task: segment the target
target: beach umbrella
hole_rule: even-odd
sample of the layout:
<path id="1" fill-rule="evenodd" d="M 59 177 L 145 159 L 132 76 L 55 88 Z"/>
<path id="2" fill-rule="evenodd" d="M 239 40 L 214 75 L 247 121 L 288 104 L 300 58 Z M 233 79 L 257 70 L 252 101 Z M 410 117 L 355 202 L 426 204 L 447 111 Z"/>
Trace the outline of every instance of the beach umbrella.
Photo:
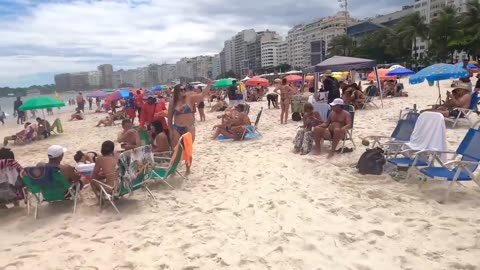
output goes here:
<path id="1" fill-rule="evenodd" d="M 304 80 L 303 79 L 303 77 L 298 75 L 289 75 L 284 78 L 286 78 L 288 83 L 300 81 Z"/>
<path id="2" fill-rule="evenodd" d="M 119 91 L 115 91 L 117 92 L 114 92 L 108 95 L 105 100 L 107 101 L 105 102 L 110 101 L 110 102 L 112 101 L 119 100 L 124 98 L 120 92 Z"/>
<path id="3" fill-rule="evenodd" d="M 153 87 L 149 90 L 153 92 L 158 91 L 168 90 L 168 86 L 164 85 L 158 85 Z"/>
<path id="4" fill-rule="evenodd" d="M 305 78 L 306 81 L 313 81 L 315 79 L 314 75 L 307 75 Z"/>
<path id="5" fill-rule="evenodd" d="M 472 69 L 478 69 L 478 67 L 472 63 L 468 63 L 467 66 L 467 68 Z M 460 67 L 464 68 L 463 67 L 463 63 L 458 63 L 456 64 L 455 65 L 455 66 Z"/>
<path id="6" fill-rule="evenodd" d="M 112 93 L 116 91 L 113 89 L 108 89 L 104 91 L 107 93 Z"/>
<path id="7" fill-rule="evenodd" d="M 259 77 L 253 77 L 246 82 L 246 86 L 258 86 L 256 85 L 260 84 L 260 86 L 267 87 L 269 86 L 269 81 L 266 79 Z"/>
<path id="8" fill-rule="evenodd" d="M 435 82 L 437 82 L 438 90 L 439 93 L 438 102 L 441 102 L 441 95 L 439 81 L 441 80 L 456 79 L 469 76 L 467 71 L 461 67 L 449 64 L 434 64 L 423 69 L 417 73 L 415 75 L 411 76 L 409 80 L 410 84 L 418 84 L 423 82 L 427 80 L 431 86 Z"/>
<path id="9" fill-rule="evenodd" d="M 125 98 L 129 97 L 130 93 L 130 90 L 128 89 L 121 89 L 117 91 L 121 96 L 123 98 Z"/>
<path id="10" fill-rule="evenodd" d="M 236 79 L 228 78 L 226 79 L 222 79 L 217 81 L 212 87 L 215 89 L 223 88 L 227 88 L 231 86 L 233 82 L 233 80 L 237 80 Z"/>
<path id="11" fill-rule="evenodd" d="M 42 109 L 43 118 L 45 119 L 44 109 L 49 108 L 53 108 L 64 107 L 65 103 L 64 102 L 52 97 L 48 96 L 39 96 L 30 99 L 26 101 L 23 105 L 19 107 L 19 110 L 24 111 L 32 110 L 37 109 Z"/>
<path id="12" fill-rule="evenodd" d="M 109 94 L 102 90 L 97 90 L 92 92 L 86 95 L 88 96 L 86 97 L 101 98 L 105 97 Z"/>
<path id="13" fill-rule="evenodd" d="M 415 72 L 409 69 L 403 68 L 398 68 L 393 70 L 392 70 L 387 73 L 386 75 L 389 76 L 397 76 L 401 77 L 402 76 L 406 76 L 415 74 Z"/>
<path id="14" fill-rule="evenodd" d="M 400 69 L 400 68 L 405 69 L 405 67 L 400 65 L 393 65 L 387 69 L 391 70 Z"/>
<path id="15" fill-rule="evenodd" d="M 397 78 L 394 76 L 389 76 L 386 74 L 390 72 L 390 70 L 386 69 L 378 69 L 378 75 L 380 80 L 394 80 Z M 370 80 L 374 80 L 376 79 L 375 72 L 371 72 L 370 74 L 369 72 L 367 79 Z"/>

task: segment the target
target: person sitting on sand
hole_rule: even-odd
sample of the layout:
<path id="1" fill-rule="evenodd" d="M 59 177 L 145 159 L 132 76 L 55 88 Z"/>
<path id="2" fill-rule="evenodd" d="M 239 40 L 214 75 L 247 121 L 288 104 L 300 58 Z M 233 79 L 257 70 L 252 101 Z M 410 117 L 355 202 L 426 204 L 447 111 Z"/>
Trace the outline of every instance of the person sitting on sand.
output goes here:
<path id="1" fill-rule="evenodd" d="M 456 88 L 451 92 L 447 90 L 447 98 L 444 104 L 440 105 L 436 105 L 429 109 L 421 111 L 422 112 L 428 111 L 437 112 L 441 113 L 444 117 L 452 117 L 457 118 L 458 116 L 465 117 L 465 116 L 462 112 L 454 108 L 459 108 L 468 109 L 470 106 L 472 96 L 470 91 L 466 89 L 462 88 Z"/>
<path id="2" fill-rule="evenodd" d="M 106 192 L 111 193 L 116 181 L 118 176 L 116 167 L 118 158 L 115 154 L 114 146 L 114 142 L 110 141 L 103 141 L 101 148 L 101 156 L 97 157 L 96 160 L 92 175 L 92 178 L 105 184 L 103 187 L 106 191 Z M 92 190 L 97 198 L 98 200 L 101 195 L 101 189 L 99 184 L 92 180 L 91 185 Z"/>
<path id="3" fill-rule="evenodd" d="M 48 148 L 47 153 L 49 160 L 47 164 L 39 163 L 38 166 L 54 166 L 59 168 L 63 175 L 67 178 L 68 182 L 72 184 L 78 182 L 79 182 L 81 187 L 83 187 L 83 183 L 81 180 L 81 175 L 77 172 L 75 168 L 67 164 L 61 164 L 62 159 L 63 161 L 64 153 L 68 150 L 61 146 L 57 145 L 53 145 Z"/>
<path id="4" fill-rule="evenodd" d="M 318 151 L 320 154 L 323 143 L 323 139 L 332 140 L 332 147 L 327 157 L 330 158 L 334 156 L 338 143 L 345 137 L 347 130 L 352 127 L 352 121 L 350 113 L 343 109 L 344 103 L 343 99 L 337 98 L 330 105 L 332 109 L 326 122 L 314 128 L 314 131 L 313 131 L 315 143 L 318 149 Z"/>
<path id="5" fill-rule="evenodd" d="M 92 152 L 83 153 L 82 151 L 77 151 L 74 156 L 74 161 L 78 164 L 76 165 L 84 164 L 88 164 L 95 163 L 96 158 L 98 153 Z"/>
<path id="6" fill-rule="evenodd" d="M 313 105 L 308 102 L 304 104 L 303 111 L 304 111 L 303 120 L 303 127 L 298 130 L 293 142 L 295 151 L 299 152 L 303 155 L 308 154 L 311 150 L 313 142 L 312 137 L 312 129 L 324 122 L 319 112 L 315 111 Z"/>
<path id="7" fill-rule="evenodd" d="M 112 126 L 114 121 L 113 118 L 113 112 L 111 111 L 109 111 L 107 116 L 99 121 L 96 126 L 97 127 L 99 127 L 103 125 L 104 127 L 111 126 Z"/>
<path id="8" fill-rule="evenodd" d="M 153 121 L 151 127 L 152 147 L 152 151 L 155 153 L 165 152 L 170 151 L 170 145 L 168 135 L 166 131 L 168 131 L 163 129 L 163 125 L 161 121 Z"/>
<path id="9" fill-rule="evenodd" d="M 51 127 L 50 123 L 46 120 L 39 117 L 37 117 L 36 120 L 39 128 L 38 131 L 38 136 L 46 138 L 50 136 Z"/>
<path id="10" fill-rule="evenodd" d="M 217 99 L 217 103 L 212 106 L 210 112 L 211 112 L 226 111 L 224 110 L 228 107 L 228 103 L 227 103 L 222 99 L 219 97 Z"/>
<path id="11" fill-rule="evenodd" d="M 122 149 L 127 150 L 133 149 L 141 146 L 141 143 L 140 136 L 137 130 L 134 129 L 133 126 L 132 122 L 128 119 L 124 119 L 122 122 L 122 126 L 123 130 L 121 134 L 119 136 L 117 141 L 122 144 Z"/>
<path id="12" fill-rule="evenodd" d="M 251 124 L 250 118 L 249 117 L 245 110 L 245 104 L 238 104 L 235 108 L 226 112 L 222 117 L 222 123 L 213 127 L 215 129 L 215 133 L 212 138 L 215 139 L 221 134 L 226 138 L 237 140 L 242 138 L 241 137 L 244 133 L 247 126 Z"/>
<path id="13" fill-rule="evenodd" d="M 84 120 L 84 116 L 83 112 L 79 109 L 77 108 L 75 113 L 72 114 L 70 119 L 69 120 L 69 121 L 78 120 Z"/>
<path id="14" fill-rule="evenodd" d="M 26 135 L 28 125 L 29 127 L 31 123 L 30 122 L 26 122 L 24 125 L 24 129 L 18 132 L 14 135 L 12 135 L 4 137 L 3 145 L 6 146 L 7 146 L 9 141 L 15 141 L 13 142 L 23 141 Z"/>

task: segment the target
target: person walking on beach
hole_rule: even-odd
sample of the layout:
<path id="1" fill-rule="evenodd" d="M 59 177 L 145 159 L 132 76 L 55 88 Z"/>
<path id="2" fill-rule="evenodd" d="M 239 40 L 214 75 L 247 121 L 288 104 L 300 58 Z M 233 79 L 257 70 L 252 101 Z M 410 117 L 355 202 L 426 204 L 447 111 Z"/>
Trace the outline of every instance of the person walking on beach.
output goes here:
<path id="1" fill-rule="evenodd" d="M 25 116 L 24 112 L 19 110 L 19 109 L 23 104 L 23 100 L 22 102 L 21 97 L 17 97 L 15 101 L 14 102 L 14 116 L 18 117 L 17 118 L 17 124 L 23 124 L 25 121 L 24 116 Z"/>
<path id="2" fill-rule="evenodd" d="M 76 98 L 77 108 L 83 112 L 84 112 L 85 101 L 83 96 L 81 92 L 80 92 L 78 96 Z"/>
<path id="3" fill-rule="evenodd" d="M 93 98 L 92 97 L 88 97 L 89 109 L 90 110 L 92 110 L 93 100 Z"/>
<path id="4" fill-rule="evenodd" d="M 287 120 L 289 111 L 289 107 L 291 102 L 291 95 L 293 95 L 295 91 L 294 89 L 287 84 L 287 79 L 283 77 L 281 84 L 273 91 L 278 94 L 280 94 L 281 115 L 280 117 L 281 123 L 282 124 L 287 124 Z"/>
<path id="5" fill-rule="evenodd" d="M 5 124 L 4 122 L 6 118 L 6 114 L 5 113 L 1 108 L 0 106 L 0 123 L 1 121 L 3 126 Z"/>
<path id="6" fill-rule="evenodd" d="M 137 90 L 136 93 L 135 98 L 134 96 L 135 101 L 135 105 L 137 112 L 137 114 L 140 120 L 141 111 L 143 106 L 145 102 L 144 99 L 144 95 L 143 95 L 141 90 Z"/>

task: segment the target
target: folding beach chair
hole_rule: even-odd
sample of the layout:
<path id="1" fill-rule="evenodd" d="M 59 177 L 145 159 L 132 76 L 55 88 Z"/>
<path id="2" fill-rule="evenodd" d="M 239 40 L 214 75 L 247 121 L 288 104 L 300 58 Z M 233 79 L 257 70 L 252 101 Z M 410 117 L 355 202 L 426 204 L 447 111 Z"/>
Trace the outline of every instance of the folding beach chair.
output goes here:
<path id="1" fill-rule="evenodd" d="M 54 134 L 57 135 L 64 132 L 63 129 L 63 127 L 60 119 L 58 118 L 56 118 L 51 126 L 50 125 L 49 132 Z M 56 132 L 55 130 L 56 128 Z"/>
<path id="2" fill-rule="evenodd" d="M 29 192 L 36 200 L 35 212 L 34 216 L 37 220 L 39 205 L 44 201 L 49 202 L 69 200 L 74 200 L 73 213 L 75 213 L 78 198 L 80 190 L 80 182 L 70 184 L 67 179 L 62 173 L 58 167 L 50 166 L 44 166 L 42 167 L 28 167 L 24 169 L 23 181 L 27 187 Z M 27 192 L 27 213 L 30 214 L 30 202 L 29 195 Z"/>
<path id="3" fill-rule="evenodd" d="M 377 96 L 379 92 L 377 86 L 373 86 L 368 90 L 365 101 L 363 105 L 362 109 L 365 109 L 368 104 L 375 106 L 377 109 L 378 107 L 374 102 L 374 100 Z"/>
<path id="4" fill-rule="evenodd" d="M 480 100 L 480 98 L 479 93 L 475 92 L 472 95 L 470 105 L 468 109 L 460 108 L 454 108 L 454 110 L 458 110 L 460 113 L 456 116 L 458 117 L 451 117 L 445 118 L 445 121 L 452 122 L 452 128 L 456 128 L 455 127 L 460 120 L 465 120 L 469 122 L 471 128 L 472 126 L 473 128 L 474 123 L 471 118 L 470 120 L 471 115 L 475 114 L 478 116 L 480 113 L 478 109 L 478 104 Z"/>
<path id="5" fill-rule="evenodd" d="M 167 184 L 170 188 L 174 189 L 166 180 L 172 175 L 176 173 L 180 176 L 185 180 L 189 179 L 177 170 L 182 160 L 183 155 L 185 150 L 184 139 L 184 135 L 180 137 L 180 138 L 173 152 L 171 157 L 158 156 L 154 158 L 156 162 L 155 167 L 151 173 L 152 180 L 158 179 Z M 166 166 L 162 166 L 162 164 L 169 164 Z"/>
<path id="6" fill-rule="evenodd" d="M 100 207 L 102 207 L 104 199 L 105 200 L 109 201 L 117 213 L 121 214 L 114 202 L 114 200 L 127 195 L 131 195 L 136 190 L 143 188 L 147 191 L 151 198 L 156 199 L 146 184 L 149 181 L 154 164 L 151 146 L 143 146 L 126 151 L 121 154 L 117 164 L 117 181 L 115 182 L 113 187 L 95 179 L 90 180 L 99 185 L 101 191 L 100 202 Z M 107 189 L 112 191 L 108 193 Z"/>
<path id="7" fill-rule="evenodd" d="M 254 139 L 259 138 L 261 137 L 261 133 L 258 130 L 258 125 L 263 111 L 263 107 L 261 107 L 261 109 L 257 115 L 255 122 L 250 123 L 252 124 L 252 125 L 247 126 L 242 136 L 242 140 L 247 139 Z"/>
<path id="8" fill-rule="evenodd" d="M 419 189 L 424 180 L 426 181 L 429 179 L 443 180 L 449 182 L 444 201 L 447 202 L 451 188 L 454 182 L 460 185 L 460 182 L 469 181 L 473 181 L 480 186 L 480 181 L 477 180 L 473 174 L 480 164 L 480 130 L 476 129 L 469 129 L 464 138 L 455 152 L 447 151 L 433 151 L 431 150 L 421 151 L 422 154 L 427 154 L 431 156 L 429 164 L 419 168 L 418 157 L 414 161 L 411 170 L 415 168 L 418 173 L 422 176 L 419 183 Z M 444 162 L 439 156 L 443 154 L 454 154 L 453 158 L 446 162 Z M 457 159 L 458 156 L 462 156 L 460 160 Z M 438 166 L 434 166 L 434 164 L 438 164 Z"/>
<path id="9" fill-rule="evenodd" d="M 13 159 L 0 159 L 0 205 L 9 205 L 17 203 L 21 198 L 21 197 L 25 198 L 26 189 L 21 187 L 19 184 L 19 173 L 23 169 L 17 161 Z"/>
<path id="10" fill-rule="evenodd" d="M 438 149 L 446 150 L 446 130 L 444 118 L 440 113 L 434 112 L 425 112 L 419 115 L 412 133 L 408 142 L 390 142 L 388 145 L 396 150 L 390 152 L 387 156 L 387 164 L 393 165 L 397 168 L 410 168 L 413 164 L 416 157 L 418 166 L 428 166 L 428 157 L 419 152 L 425 150 L 440 150 Z"/>
<path id="11" fill-rule="evenodd" d="M 352 127 L 346 131 L 345 137 L 343 138 L 342 143 L 341 153 L 343 153 L 345 149 L 345 145 L 346 141 L 351 141 L 353 146 L 353 149 L 356 149 L 356 146 L 354 141 L 353 140 L 354 121 L 355 115 L 355 110 L 354 106 L 350 105 L 343 105 L 343 109 L 349 112 L 351 116 L 352 122 Z"/>
<path id="12" fill-rule="evenodd" d="M 314 111 L 318 112 L 322 118 L 322 120 L 326 121 L 331 110 L 331 108 L 329 104 L 325 102 L 321 102 L 317 101 L 313 103 Z"/>

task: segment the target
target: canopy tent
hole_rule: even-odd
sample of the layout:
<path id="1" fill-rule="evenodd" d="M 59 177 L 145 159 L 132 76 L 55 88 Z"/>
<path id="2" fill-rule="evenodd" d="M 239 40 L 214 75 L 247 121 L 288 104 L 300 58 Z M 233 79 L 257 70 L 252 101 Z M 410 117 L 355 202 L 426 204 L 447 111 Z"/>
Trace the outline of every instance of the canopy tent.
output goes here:
<path id="1" fill-rule="evenodd" d="M 376 61 L 374 60 L 360 58 L 340 56 L 334 56 L 314 66 L 304 69 L 302 73 L 312 73 L 317 72 L 321 73 L 328 70 L 335 71 L 344 71 L 362 69 L 372 69 L 377 66 Z"/>
<path id="2" fill-rule="evenodd" d="M 315 73 L 315 83 L 314 85 L 318 86 L 319 77 L 319 73 L 323 73 L 328 70 L 334 72 L 338 72 L 362 69 L 373 69 L 377 83 L 377 87 L 382 94 L 381 88 L 377 66 L 377 64 L 375 60 L 361 58 L 341 56 L 334 56 L 314 66 L 306 68 L 303 71 L 304 74 L 311 73 Z M 383 106 L 383 97 L 380 93 L 380 98 Z"/>

